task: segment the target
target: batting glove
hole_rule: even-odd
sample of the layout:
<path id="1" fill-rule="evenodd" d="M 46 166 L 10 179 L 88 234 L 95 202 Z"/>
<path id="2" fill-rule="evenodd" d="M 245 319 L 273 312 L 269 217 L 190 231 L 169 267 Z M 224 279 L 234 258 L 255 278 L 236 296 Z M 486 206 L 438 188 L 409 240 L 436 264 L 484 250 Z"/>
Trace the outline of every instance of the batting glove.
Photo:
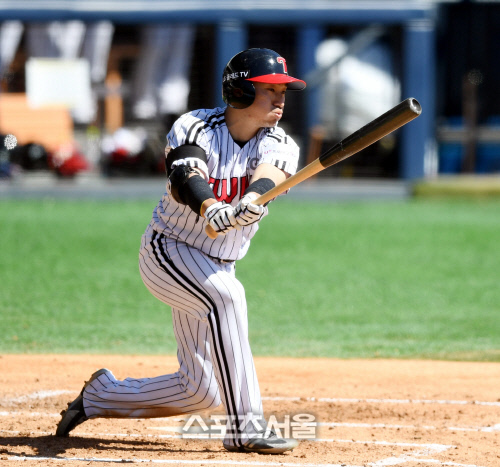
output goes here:
<path id="1" fill-rule="evenodd" d="M 267 207 L 260 205 L 253 204 L 252 201 L 256 199 L 258 195 L 254 193 L 250 193 L 242 197 L 235 209 L 235 216 L 237 223 L 241 226 L 247 226 L 259 221 L 267 212 Z"/>
<path id="2" fill-rule="evenodd" d="M 231 205 L 220 201 L 209 206 L 205 211 L 204 215 L 211 227 L 219 234 L 225 234 L 235 228 L 239 230 L 242 228 L 236 221 L 234 213 L 234 209 Z"/>

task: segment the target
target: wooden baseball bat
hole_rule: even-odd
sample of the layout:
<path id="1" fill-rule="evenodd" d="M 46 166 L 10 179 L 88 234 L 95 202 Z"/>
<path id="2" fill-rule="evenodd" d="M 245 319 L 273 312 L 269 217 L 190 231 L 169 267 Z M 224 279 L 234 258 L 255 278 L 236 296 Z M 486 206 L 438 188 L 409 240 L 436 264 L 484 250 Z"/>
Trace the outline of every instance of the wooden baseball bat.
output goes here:
<path id="1" fill-rule="evenodd" d="M 420 115 L 422 110 L 418 101 L 414 98 L 408 98 L 399 104 L 342 140 L 323 153 L 320 157 L 287 179 L 253 201 L 253 204 L 260 205 L 265 204 L 287 190 L 327 168 L 353 155 L 362 150 L 411 121 Z M 205 229 L 208 236 L 214 240 L 217 236 L 217 232 L 208 224 Z"/>

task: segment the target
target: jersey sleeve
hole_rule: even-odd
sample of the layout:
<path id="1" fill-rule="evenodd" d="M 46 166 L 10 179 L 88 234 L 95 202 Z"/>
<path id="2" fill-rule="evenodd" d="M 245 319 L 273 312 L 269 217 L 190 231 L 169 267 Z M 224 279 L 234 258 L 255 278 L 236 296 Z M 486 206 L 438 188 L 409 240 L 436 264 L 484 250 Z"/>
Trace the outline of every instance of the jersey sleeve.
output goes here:
<path id="1" fill-rule="evenodd" d="M 266 136 L 262 142 L 260 149 L 261 155 L 259 163 L 268 163 L 277 167 L 287 173 L 291 175 L 295 174 L 297 170 L 299 158 L 299 147 L 293 140 L 291 137 L 284 134 L 280 134 L 276 135 L 272 134 Z"/>
<path id="2" fill-rule="evenodd" d="M 175 122 L 167 136 L 167 144 L 165 148 L 165 159 L 171 150 L 185 144 L 190 144 L 199 146 L 206 151 L 206 147 L 204 133 L 197 131 L 198 127 L 203 128 L 203 122 L 189 114 L 185 114 L 177 120 Z M 202 171 L 205 179 L 208 181 L 209 177 L 209 170 L 206 163 L 196 158 L 186 158 L 175 161 L 171 168 L 181 164 L 194 168 L 196 168 Z"/>
<path id="3" fill-rule="evenodd" d="M 167 135 L 167 147 L 171 147 L 173 149 L 186 143 L 187 132 L 186 123 L 186 118 L 187 117 L 183 116 L 175 121 L 170 131 Z"/>

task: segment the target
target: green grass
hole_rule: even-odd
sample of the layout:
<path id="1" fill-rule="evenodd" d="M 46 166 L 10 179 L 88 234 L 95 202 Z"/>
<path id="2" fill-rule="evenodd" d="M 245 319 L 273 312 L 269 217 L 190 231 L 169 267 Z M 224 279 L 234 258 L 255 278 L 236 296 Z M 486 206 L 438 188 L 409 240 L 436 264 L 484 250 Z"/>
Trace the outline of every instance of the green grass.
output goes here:
<path id="1" fill-rule="evenodd" d="M 298 203 L 284 199 L 274 203 L 246 258 L 238 263 L 237 276 L 246 287 L 252 347 L 256 355 L 424 358 L 500 361 L 500 201 L 436 201 L 329 203 Z M 0 299 L 0 353 L 32 352 L 149 354 L 176 353 L 169 308 L 151 296 L 142 283 L 137 264 L 140 237 L 149 220 L 155 202 L 4 201 L 0 203 L 1 286 Z"/>
<path id="2" fill-rule="evenodd" d="M 267 300 L 272 300 L 279 313 L 273 324 L 260 330 L 255 340 L 262 353 L 278 353 L 284 351 L 272 345 L 277 336 L 289 336 L 288 351 L 296 355 L 334 355 L 344 357 L 429 357 L 452 358 L 455 353 L 465 359 L 468 352 L 473 358 L 498 359 L 500 346 L 500 314 L 499 261 L 500 203 L 405 202 L 401 203 L 328 204 L 306 207 L 310 226 L 301 220 L 301 207 L 286 211 L 280 209 L 280 215 L 289 215 L 289 221 L 274 222 L 273 228 L 263 228 L 253 247 L 253 253 L 248 259 L 247 288 L 261 294 L 256 310 L 265 309 Z M 265 256 L 269 258 L 266 276 L 253 275 L 252 271 Z M 269 276 L 276 278 L 271 290 L 266 284 L 273 283 Z M 266 244 L 275 243 L 267 252 Z M 264 321 L 267 313 L 259 313 Z"/>

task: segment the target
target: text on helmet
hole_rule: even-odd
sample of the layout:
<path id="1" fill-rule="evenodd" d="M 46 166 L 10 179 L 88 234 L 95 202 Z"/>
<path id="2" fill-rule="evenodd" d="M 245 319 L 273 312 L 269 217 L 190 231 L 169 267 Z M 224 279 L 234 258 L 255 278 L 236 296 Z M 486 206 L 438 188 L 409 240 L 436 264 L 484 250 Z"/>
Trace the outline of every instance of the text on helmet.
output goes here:
<path id="1" fill-rule="evenodd" d="M 240 72 L 235 72 L 223 75 L 223 82 L 225 82 L 231 80 L 242 78 L 246 78 L 249 77 L 250 72 L 248 71 L 238 71 Z"/>

